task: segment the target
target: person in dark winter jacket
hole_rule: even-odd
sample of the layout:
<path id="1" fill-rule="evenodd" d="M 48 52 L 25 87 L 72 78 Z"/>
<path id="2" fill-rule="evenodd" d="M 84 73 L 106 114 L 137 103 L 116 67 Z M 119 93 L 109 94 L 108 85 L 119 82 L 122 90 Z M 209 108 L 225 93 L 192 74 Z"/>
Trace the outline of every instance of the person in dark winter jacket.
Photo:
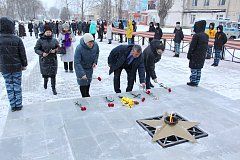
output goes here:
<path id="1" fill-rule="evenodd" d="M 36 52 L 39 56 L 39 59 L 40 69 L 42 76 L 44 79 L 44 88 L 47 89 L 48 78 L 51 78 L 51 82 L 52 90 L 54 95 L 57 95 L 56 88 L 56 77 L 58 65 L 57 59 L 57 55 L 56 55 L 59 44 L 57 40 L 58 39 L 53 38 L 53 35 L 52 30 L 49 26 L 45 26 L 44 31 L 44 33 L 40 34 L 40 38 L 37 42 L 34 49 L 35 49 L 35 54 Z"/>
<path id="2" fill-rule="evenodd" d="M 128 87 L 127 85 L 126 92 L 128 92 L 132 91 L 136 78 L 136 74 L 138 70 L 140 82 L 143 88 L 144 86 L 145 88 L 145 74 L 144 61 L 141 46 L 137 45 L 120 45 L 113 49 L 110 53 L 110 54 L 108 58 L 108 64 L 110 68 L 109 73 L 109 75 L 113 73 L 114 71 L 114 89 L 116 93 L 121 93 L 120 86 L 120 78 L 122 70 L 125 69 L 127 73 Z"/>
<path id="3" fill-rule="evenodd" d="M 8 97 L 12 111 L 17 111 L 22 109 L 22 91 L 21 87 L 22 77 L 22 72 L 24 69 L 25 71 L 28 64 L 24 45 L 21 39 L 21 38 L 18 37 L 14 35 L 15 30 L 15 26 L 13 20 L 10 20 L 12 19 L 5 17 L 1 17 L 3 18 L 0 18 L 0 52 L 0 71 L 4 78 L 7 91 Z"/>
<path id="4" fill-rule="evenodd" d="M 19 24 L 19 37 L 23 38 L 23 40 L 26 35 L 26 31 L 24 25 L 24 24 L 25 23 L 21 22 Z"/>
<path id="5" fill-rule="evenodd" d="M 162 30 L 160 27 L 160 24 L 158 23 L 156 23 L 156 27 L 155 32 L 154 39 L 156 39 L 160 40 L 161 39 L 163 35 Z"/>
<path id="6" fill-rule="evenodd" d="M 187 83 L 187 85 L 192 86 L 198 86 L 201 76 L 201 69 L 203 68 L 205 60 L 206 54 L 208 47 L 208 43 L 209 39 L 208 35 L 204 32 L 205 30 L 206 25 L 206 21 L 205 20 L 201 20 L 201 21 L 196 22 L 194 26 L 194 31 L 195 33 L 192 38 L 187 56 L 187 57 L 190 61 L 189 62 L 189 67 L 191 70 L 190 82 Z"/>
<path id="7" fill-rule="evenodd" d="M 99 24 L 99 34 L 100 42 L 104 41 L 103 40 L 104 30 L 104 25 L 103 21 L 100 21 Z"/>
<path id="8" fill-rule="evenodd" d="M 154 32 L 155 34 L 155 30 L 154 23 L 152 22 L 150 22 L 149 27 L 149 31 L 147 32 Z M 154 38 L 149 38 L 149 44 L 153 39 Z"/>
<path id="9" fill-rule="evenodd" d="M 75 51 L 74 60 L 74 65 L 77 78 L 77 81 L 80 87 L 80 92 L 81 90 L 82 97 L 90 97 L 89 91 L 91 82 L 92 80 L 93 70 L 96 66 L 98 62 L 99 52 L 99 48 L 97 43 L 95 42 L 94 41 L 94 37 L 89 33 L 85 33 L 87 34 L 84 34 L 80 41 L 80 43 L 77 47 Z"/>
<path id="10" fill-rule="evenodd" d="M 40 21 L 39 24 L 39 29 L 40 33 L 43 33 L 44 31 L 44 25 L 42 21 Z"/>
<path id="11" fill-rule="evenodd" d="M 214 46 L 215 52 L 214 63 L 211 65 L 215 67 L 218 66 L 220 60 L 222 55 L 224 45 L 225 45 L 226 42 L 227 44 L 227 37 L 225 33 L 223 31 L 223 26 L 221 25 L 220 24 L 217 28 L 217 32 L 215 36 Z"/>
<path id="12" fill-rule="evenodd" d="M 175 55 L 172 57 L 179 57 L 180 53 L 180 46 L 182 39 L 183 41 L 184 35 L 182 29 L 180 26 L 180 22 L 176 22 L 176 26 L 174 30 L 174 35 L 175 33 L 174 39 L 173 39 L 175 47 L 174 46 L 175 50 Z"/>
<path id="13" fill-rule="evenodd" d="M 83 34 L 87 33 L 88 29 L 87 31 L 87 24 L 85 20 L 82 24 L 82 28 Z"/>
<path id="14" fill-rule="evenodd" d="M 132 22 L 133 28 L 133 32 L 136 32 L 137 30 L 137 25 L 134 19 Z M 132 44 L 136 43 L 135 42 L 135 36 L 133 34 L 132 39 Z"/>
<path id="15" fill-rule="evenodd" d="M 78 31 L 78 35 L 80 35 L 81 37 L 82 33 L 82 21 L 79 21 L 77 24 Z"/>
<path id="16" fill-rule="evenodd" d="M 75 20 L 72 20 L 71 26 L 73 34 L 76 36 L 77 28 L 77 22 L 76 24 Z"/>
<path id="17" fill-rule="evenodd" d="M 30 21 L 28 24 L 28 29 L 31 37 L 32 37 L 33 27 L 33 23 Z"/>
<path id="18" fill-rule="evenodd" d="M 121 19 L 119 22 L 119 29 L 124 30 L 124 28 L 123 21 Z M 123 36 L 120 32 L 119 34 L 120 39 L 120 43 L 123 43 Z"/>
<path id="19" fill-rule="evenodd" d="M 143 51 L 144 58 L 144 62 L 146 73 L 146 89 L 150 89 L 151 87 L 150 78 L 152 78 L 155 83 L 158 83 L 157 77 L 155 71 L 155 63 L 159 62 L 161 58 L 162 54 L 165 49 L 164 44 L 159 40 L 155 39 L 151 41 L 149 46 Z"/>
<path id="20" fill-rule="evenodd" d="M 38 39 L 39 30 L 39 26 L 37 22 L 35 22 L 34 25 L 34 31 L 36 39 Z"/>

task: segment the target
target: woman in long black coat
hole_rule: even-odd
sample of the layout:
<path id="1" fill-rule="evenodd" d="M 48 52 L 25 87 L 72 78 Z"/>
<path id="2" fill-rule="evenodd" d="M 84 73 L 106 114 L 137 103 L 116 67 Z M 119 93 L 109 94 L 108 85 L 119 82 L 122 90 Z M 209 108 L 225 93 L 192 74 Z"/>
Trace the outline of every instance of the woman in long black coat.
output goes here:
<path id="1" fill-rule="evenodd" d="M 43 78 L 44 78 L 44 88 L 47 89 L 48 78 L 51 78 L 51 82 L 53 94 L 55 95 L 57 94 L 56 89 L 56 77 L 58 65 L 57 59 L 57 55 L 56 55 L 59 44 L 57 40 L 58 39 L 53 38 L 52 31 L 53 30 L 49 27 L 47 25 L 44 29 L 44 33 L 40 34 L 40 38 L 37 42 L 35 48 L 34 48 L 36 53 L 39 55 L 39 60 L 41 73 Z"/>
<path id="2" fill-rule="evenodd" d="M 26 37 L 26 31 L 24 25 L 24 23 L 19 23 L 19 37 L 24 38 L 25 35 Z"/>

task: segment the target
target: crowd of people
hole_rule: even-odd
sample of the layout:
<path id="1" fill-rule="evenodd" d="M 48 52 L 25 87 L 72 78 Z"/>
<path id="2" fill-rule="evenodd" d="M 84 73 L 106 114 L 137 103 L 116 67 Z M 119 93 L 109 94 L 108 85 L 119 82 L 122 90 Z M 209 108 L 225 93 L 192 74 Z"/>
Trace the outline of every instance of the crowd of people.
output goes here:
<path id="1" fill-rule="evenodd" d="M 58 68 L 58 53 L 64 65 L 65 72 L 76 73 L 77 81 L 82 97 L 90 97 L 89 91 L 93 76 L 93 70 L 98 65 L 99 47 L 96 39 L 98 38 L 102 42 L 104 33 L 107 33 L 108 44 L 112 44 L 112 30 L 114 26 L 111 22 L 102 21 L 78 22 L 74 20 L 70 22 L 52 21 L 43 23 L 35 23 L 29 22 L 28 27 L 31 37 L 33 31 L 38 39 L 34 48 L 36 53 L 39 57 L 40 70 L 44 81 L 43 87 L 47 90 L 49 77 L 51 81 L 52 93 L 57 96 L 56 85 L 56 76 Z M 158 22 L 154 28 L 154 23 L 150 23 L 149 32 L 154 32 L 154 37 L 149 40 L 149 44 L 142 52 L 142 46 L 134 44 L 134 37 L 132 33 L 137 30 L 135 21 L 129 20 L 126 27 L 126 37 L 128 40 L 128 45 L 119 45 L 111 50 L 108 58 L 109 74 L 114 73 L 114 91 L 121 94 L 120 85 L 120 78 L 122 70 L 127 71 L 127 85 L 126 92 L 132 91 L 138 71 L 140 84 L 143 88 L 150 89 L 154 87 L 151 83 L 151 79 L 158 84 L 157 76 L 155 70 L 155 64 L 159 62 L 164 51 L 165 47 L 161 40 L 163 33 Z M 1 29 L 0 27 L 0 70 L 5 80 L 9 100 L 12 111 L 17 111 L 22 109 L 22 96 L 21 83 L 22 71 L 26 69 L 27 65 L 27 58 L 24 45 L 20 37 L 27 34 L 21 34 L 19 26 L 19 37 L 14 35 L 15 29 L 15 23 L 9 18 L 3 16 L 0 20 Z M 212 46 L 208 46 L 209 38 L 214 35 L 210 29 L 208 34 L 205 33 L 206 21 L 203 20 L 195 23 L 194 28 L 195 33 L 192 38 L 187 56 L 189 60 L 189 67 L 191 70 L 190 82 L 186 85 L 193 86 L 198 86 L 201 76 L 201 70 L 204 65 L 205 59 L 209 57 L 210 51 Z M 215 35 L 214 50 L 215 48 L 215 57 L 213 66 L 217 66 L 219 62 L 223 46 L 226 42 L 226 36 L 223 32 L 223 27 L 220 25 Z M 180 44 L 184 37 L 182 29 L 178 21 L 174 30 L 175 53 L 174 57 L 179 57 L 180 51 Z M 75 35 L 83 35 L 78 46 L 74 49 L 73 44 L 76 40 Z M 119 28 L 124 29 L 123 21 L 119 21 Z M 121 44 L 123 41 L 123 35 L 119 34 Z"/>

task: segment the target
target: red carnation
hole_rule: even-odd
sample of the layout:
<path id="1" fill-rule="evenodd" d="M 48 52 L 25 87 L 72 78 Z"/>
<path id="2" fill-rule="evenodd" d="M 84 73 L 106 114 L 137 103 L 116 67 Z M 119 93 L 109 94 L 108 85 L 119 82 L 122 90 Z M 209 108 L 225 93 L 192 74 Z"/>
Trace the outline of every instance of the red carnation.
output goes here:
<path id="1" fill-rule="evenodd" d="M 152 91 L 148 90 L 147 89 L 146 94 L 150 94 L 151 92 Z"/>
<path id="2" fill-rule="evenodd" d="M 114 107 L 114 103 L 108 103 L 108 107 Z"/>
<path id="3" fill-rule="evenodd" d="M 172 92 L 171 88 L 169 88 L 168 91 L 169 93 Z"/>
<path id="4" fill-rule="evenodd" d="M 145 97 L 143 97 L 142 100 L 143 103 L 145 101 Z"/>
<path id="5" fill-rule="evenodd" d="M 84 106 L 82 106 L 81 109 L 81 111 L 86 111 L 86 107 Z"/>
<path id="6" fill-rule="evenodd" d="M 100 81 L 102 80 L 101 77 L 96 78 Z"/>

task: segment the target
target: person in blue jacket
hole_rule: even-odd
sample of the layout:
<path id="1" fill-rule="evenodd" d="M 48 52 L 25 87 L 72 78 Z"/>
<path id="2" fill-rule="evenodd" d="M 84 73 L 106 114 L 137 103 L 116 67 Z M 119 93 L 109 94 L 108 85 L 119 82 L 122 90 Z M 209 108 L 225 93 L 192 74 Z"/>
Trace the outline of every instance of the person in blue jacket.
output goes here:
<path id="1" fill-rule="evenodd" d="M 89 90 L 90 90 L 90 86 L 92 79 L 93 72 L 93 68 L 95 68 L 97 64 L 99 55 L 99 47 L 97 43 L 94 40 L 93 36 L 89 33 L 85 33 L 82 38 L 81 37 L 80 43 L 77 47 L 75 51 L 74 60 L 74 66 L 77 78 L 77 81 L 80 87 L 80 92 L 81 90 L 82 97 L 90 97 Z"/>

